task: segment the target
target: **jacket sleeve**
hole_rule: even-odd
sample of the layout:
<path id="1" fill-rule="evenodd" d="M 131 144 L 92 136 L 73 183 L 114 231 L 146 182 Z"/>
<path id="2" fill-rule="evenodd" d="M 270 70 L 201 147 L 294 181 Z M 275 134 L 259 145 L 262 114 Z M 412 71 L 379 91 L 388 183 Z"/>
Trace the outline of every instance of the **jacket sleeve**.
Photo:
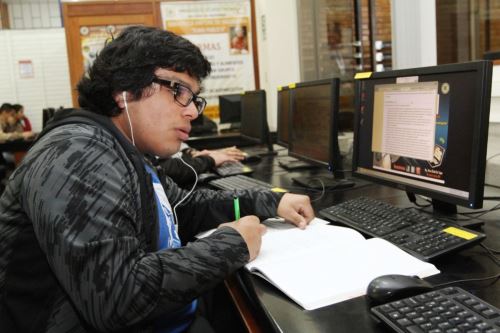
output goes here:
<path id="1" fill-rule="evenodd" d="M 52 135 L 48 144 L 42 142 L 28 155 L 19 171 L 24 173 L 20 194 L 21 205 L 31 221 L 41 249 L 45 254 L 49 265 L 80 316 L 93 328 L 102 331 L 125 329 L 136 324 L 142 324 L 181 308 L 222 281 L 226 276 L 245 264 L 249 260 L 248 250 L 241 236 L 232 228 L 222 228 L 208 238 L 191 243 L 180 248 L 147 253 L 144 234 L 145 224 L 153 221 L 140 222 L 141 210 L 140 191 L 133 167 L 111 140 L 106 141 L 99 138 L 97 133 L 87 136 L 73 134 L 59 137 Z"/>
<path id="2" fill-rule="evenodd" d="M 189 185 L 193 184 L 195 180 L 195 176 L 192 170 L 188 167 L 178 158 L 167 158 L 169 159 L 164 159 L 159 162 L 160 167 L 164 170 L 165 174 L 169 175 L 176 183 L 182 186 Z M 187 163 L 194 168 L 197 174 L 208 172 L 215 166 L 215 162 L 213 158 L 209 156 L 204 156 L 192 157 L 188 154 L 183 154 L 182 159 Z"/>
<path id="3" fill-rule="evenodd" d="M 250 215 L 255 215 L 262 219 L 276 216 L 279 202 L 284 194 L 263 190 L 256 191 L 252 190 L 220 191 L 205 189 L 199 189 L 194 191 L 188 197 L 188 191 L 182 189 L 177 186 L 169 176 L 162 176 L 163 185 L 172 207 L 178 206 L 176 210 L 179 226 L 179 235 L 183 243 L 192 240 L 197 233 L 217 227 L 221 223 L 235 221 L 233 199 L 236 195 L 239 199 L 241 216 Z"/>

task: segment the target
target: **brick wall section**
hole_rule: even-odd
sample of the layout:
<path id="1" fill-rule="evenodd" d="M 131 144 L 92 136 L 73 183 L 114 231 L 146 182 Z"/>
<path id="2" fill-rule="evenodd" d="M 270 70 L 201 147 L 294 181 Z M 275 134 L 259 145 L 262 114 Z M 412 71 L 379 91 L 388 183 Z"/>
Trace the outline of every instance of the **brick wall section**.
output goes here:
<path id="1" fill-rule="evenodd" d="M 437 37 L 436 35 L 437 43 L 437 63 L 440 64 L 452 63 L 457 62 L 457 42 L 456 37 L 457 33 L 456 24 L 456 0 L 440 0 L 436 2 L 436 23 Z"/>

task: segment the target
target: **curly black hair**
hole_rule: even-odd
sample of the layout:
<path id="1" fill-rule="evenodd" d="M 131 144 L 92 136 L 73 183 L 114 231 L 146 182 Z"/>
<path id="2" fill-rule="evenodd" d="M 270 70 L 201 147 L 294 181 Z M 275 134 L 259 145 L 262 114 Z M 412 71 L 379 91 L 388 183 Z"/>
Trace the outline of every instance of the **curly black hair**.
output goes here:
<path id="1" fill-rule="evenodd" d="M 109 116 L 114 116 L 122 113 L 112 96 L 118 92 L 127 91 L 136 99 L 140 99 L 143 95 L 145 88 L 150 86 L 154 77 L 154 73 L 159 67 L 179 72 L 186 72 L 192 77 L 200 81 L 210 74 L 211 66 L 198 47 L 186 39 L 171 32 L 152 27 L 138 26 L 132 26 L 125 29 L 118 37 L 107 44 L 98 55 L 90 68 L 77 85 L 79 96 L 78 101 L 81 107 L 86 108 L 93 112 Z"/>

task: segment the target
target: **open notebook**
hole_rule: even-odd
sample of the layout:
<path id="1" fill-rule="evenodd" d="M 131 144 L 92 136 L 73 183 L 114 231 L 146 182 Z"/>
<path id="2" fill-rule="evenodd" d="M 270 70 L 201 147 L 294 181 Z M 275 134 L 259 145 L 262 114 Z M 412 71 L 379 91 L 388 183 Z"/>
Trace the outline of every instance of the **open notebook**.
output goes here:
<path id="1" fill-rule="evenodd" d="M 316 218 L 311 223 L 304 231 L 284 223 L 272 223 L 268 225 L 268 231 L 263 237 L 261 251 L 257 258 L 245 266 L 247 270 L 264 278 L 305 309 L 311 310 L 360 296 L 365 295 L 369 282 L 376 277 L 387 274 L 417 275 L 421 278 L 440 273 L 434 265 L 422 261 L 405 252 L 394 245 L 380 238 L 365 239 L 359 232 L 349 228 L 327 225 L 326 221 Z"/>

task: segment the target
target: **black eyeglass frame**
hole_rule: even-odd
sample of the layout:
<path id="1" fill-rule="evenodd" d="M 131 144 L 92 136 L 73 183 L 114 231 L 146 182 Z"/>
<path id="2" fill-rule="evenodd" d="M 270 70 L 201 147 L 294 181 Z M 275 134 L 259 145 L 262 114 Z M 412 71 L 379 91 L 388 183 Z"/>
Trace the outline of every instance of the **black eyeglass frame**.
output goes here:
<path id="1" fill-rule="evenodd" d="M 201 97 L 196 94 L 188 87 L 176 81 L 169 80 L 156 77 L 151 81 L 165 87 L 172 91 L 174 96 L 174 100 L 183 107 L 187 107 L 192 101 L 195 105 L 198 113 L 198 115 L 201 115 L 205 109 L 207 104 L 206 100 L 202 97 Z M 185 89 L 191 93 L 191 98 L 186 102 L 181 101 L 178 96 L 180 96 L 179 91 L 180 87 L 181 88 Z"/>

